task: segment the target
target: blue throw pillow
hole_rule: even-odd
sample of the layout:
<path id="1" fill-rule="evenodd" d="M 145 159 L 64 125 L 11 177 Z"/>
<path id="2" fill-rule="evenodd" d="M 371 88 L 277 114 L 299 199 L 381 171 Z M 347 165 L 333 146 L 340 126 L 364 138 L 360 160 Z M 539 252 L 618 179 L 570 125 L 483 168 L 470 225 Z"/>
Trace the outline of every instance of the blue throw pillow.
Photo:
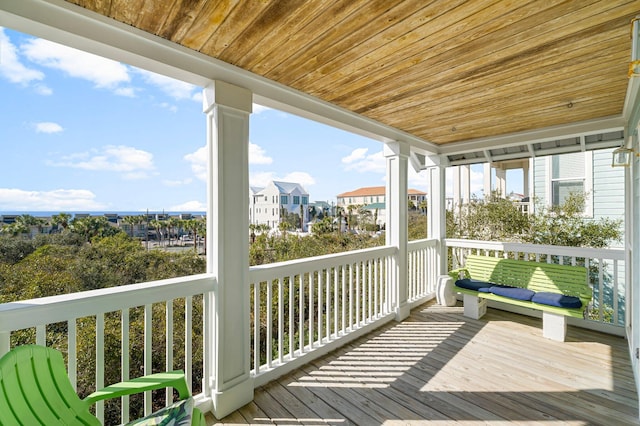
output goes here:
<path id="1" fill-rule="evenodd" d="M 531 300 L 535 293 L 534 291 L 527 289 L 515 287 L 501 286 L 495 286 L 490 287 L 490 292 L 494 294 L 515 299 L 520 300 L 527 301 Z"/>
<path id="2" fill-rule="evenodd" d="M 581 300 L 577 297 L 554 293 L 546 292 L 538 292 L 532 297 L 531 301 L 536 303 L 559 307 L 568 308 L 581 308 L 582 304 Z"/>
<path id="3" fill-rule="evenodd" d="M 482 288 L 489 288 L 495 284 L 482 281 L 471 279 L 460 279 L 455 282 L 455 286 L 463 288 L 478 291 Z"/>

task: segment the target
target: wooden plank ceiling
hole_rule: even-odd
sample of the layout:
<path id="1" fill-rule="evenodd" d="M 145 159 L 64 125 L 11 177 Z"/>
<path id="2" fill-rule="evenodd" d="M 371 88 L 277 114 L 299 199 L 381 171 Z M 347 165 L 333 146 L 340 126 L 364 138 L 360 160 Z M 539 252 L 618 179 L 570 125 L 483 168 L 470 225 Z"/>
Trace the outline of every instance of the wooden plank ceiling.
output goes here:
<path id="1" fill-rule="evenodd" d="M 67 0 L 88 9 L 299 90 L 437 144 L 442 144 L 541 128 L 621 114 L 628 82 L 627 74 L 630 51 L 629 22 L 640 10 L 640 0 L 544 0 L 342 0 L 235 0 Z"/>

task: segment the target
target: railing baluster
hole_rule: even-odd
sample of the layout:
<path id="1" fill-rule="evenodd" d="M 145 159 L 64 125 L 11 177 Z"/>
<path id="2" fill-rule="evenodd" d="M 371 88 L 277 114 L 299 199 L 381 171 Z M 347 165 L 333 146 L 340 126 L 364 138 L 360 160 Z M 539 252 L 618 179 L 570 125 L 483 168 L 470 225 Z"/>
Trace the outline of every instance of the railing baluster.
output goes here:
<path id="1" fill-rule="evenodd" d="M 288 295 L 289 307 L 289 313 L 288 317 L 289 321 L 289 328 L 288 326 L 289 334 L 289 358 L 291 361 L 294 357 L 294 341 L 295 319 L 295 313 L 294 304 L 295 300 L 294 285 L 295 283 L 293 274 L 288 277 L 289 287 Z"/>
<path id="2" fill-rule="evenodd" d="M 323 337 L 323 317 L 324 319 L 323 312 L 323 273 L 322 269 L 317 271 L 318 285 L 318 297 L 317 310 L 318 314 L 317 321 L 317 329 L 318 337 L 317 341 L 321 347 L 322 343 Z"/>
<path id="3" fill-rule="evenodd" d="M 619 305 L 619 291 L 618 287 L 619 281 L 618 272 L 618 261 L 614 259 L 613 270 L 613 323 L 618 325 L 619 319 L 619 311 L 618 313 Z"/>
<path id="4" fill-rule="evenodd" d="M 104 328 L 105 322 L 103 313 L 96 314 L 96 369 L 95 374 L 96 386 L 96 390 L 101 389 L 105 386 L 104 379 Z M 96 416 L 102 424 L 104 422 L 104 401 L 98 401 L 95 405 Z"/>
<path id="5" fill-rule="evenodd" d="M 129 359 L 130 348 L 129 335 L 129 325 L 130 321 L 129 314 L 129 309 L 126 308 L 121 311 L 121 380 L 126 381 L 130 379 L 129 372 L 130 368 Z M 130 421 L 130 399 L 128 395 L 126 395 L 121 398 L 121 420 L 124 424 Z"/>
<path id="6" fill-rule="evenodd" d="M 314 326 L 315 318 L 314 311 L 315 313 L 314 306 L 314 272 L 309 272 L 309 333 L 309 350 L 313 349 L 314 345 Z"/>
<path id="7" fill-rule="evenodd" d="M 74 390 L 77 391 L 77 332 L 76 319 L 74 318 L 67 321 L 67 357 L 68 355 L 67 363 L 68 361 L 67 367 L 68 375 Z"/>
<path id="8" fill-rule="evenodd" d="M 339 282 L 340 266 L 336 265 L 334 269 L 333 288 L 334 292 L 333 297 L 333 308 L 334 322 L 333 326 L 334 334 L 335 338 L 337 339 L 339 335 L 339 324 L 338 320 L 339 316 Z"/>
<path id="9" fill-rule="evenodd" d="M 349 330 L 351 331 L 354 329 L 353 324 L 353 302 L 354 304 L 353 295 L 353 280 L 354 276 L 353 263 L 349 265 L 349 278 L 348 301 L 349 305 L 348 314 L 348 318 Z"/>
<path id="10" fill-rule="evenodd" d="M 278 360 L 281 365 L 283 362 L 283 357 L 284 335 L 284 302 L 283 300 L 284 296 L 283 285 L 284 285 L 282 276 L 278 280 Z"/>
<path id="11" fill-rule="evenodd" d="M 305 273 L 301 272 L 299 276 L 299 314 L 299 332 L 299 347 L 301 356 L 305 351 L 305 313 L 305 301 L 304 292 L 305 288 L 304 279 Z"/>
<path id="12" fill-rule="evenodd" d="M 361 287 L 361 264 L 359 261 L 356 266 L 355 297 L 355 325 L 358 329 L 360 326 L 360 317 L 361 299 L 360 301 L 361 293 L 360 289 Z"/>
<path id="13" fill-rule="evenodd" d="M 325 292 L 326 290 L 325 299 L 326 306 L 325 313 L 325 324 L 326 326 L 325 335 L 328 343 L 331 339 L 331 321 L 332 317 L 331 308 L 331 269 L 327 267 L 326 271 L 325 282 Z"/>
<path id="14" fill-rule="evenodd" d="M 266 307 L 266 361 L 267 368 L 271 368 L 272 364 L 272 316 L 273 308 L 272 291 L 273 281 L 269 279 L 266 283 L 267 287 L 266 302 L 267 306 Z"/>
<path id="15" fill-rule="evenodd" d="M 46 346 L 46 324 L 43 324 L 36 326 L 36 343 L 37 345 Z"/>
<path id="16" fill-rule="evenodd" d="M 148 375 L 153 373 L 152 359 L 153 347 L 152 349 L 153 312 L 153 308 L 152 304 L 146 304 L 144 307 L 144 375 Z M 151 414 L 152 410 L 152 392 L 148 391 L 144 393 L 144 412 L 145 416 Z"/>
<path id="17" fill-rule="evenodd" d="M 166 371 L 173 371 L 173 360 L 174 356 L 173 349 L 173 300 L 169 300 L 165 302 L 166 304 L 165 318 L 166 324 L 165 359 L 165 367 Z M 173 403 L 173 392 L 171 388 L 167 388 L 165 394 L 166 392 L 166 405 Z"/>
<path id="18" fill-rule="evenodd" d="M 185 357 L 184 361 L 185 369 L 185 374 L 189 390 L 192 391 L 192 382 L 193 378 L 192 374 L 193 368 L 193 350 L 192 329 L 193 307 L 193 297 L 188 295 L 185 299 L 185 306 L 184 321 L 185 327 L 184 331 L 185 335 L 185 346 L 184 351 Z M 205 367 L 209 364 L 208 363 L 206 358 L 202 360 Z M 203 354 L 207 354 L 208 349 L 206 345 L 203 350 Z M 208 388 L 208 386 L 203 386 L 204 390 Z M 206 295 L 203 299 L 207 300 Z M 201 320 L 205 321 L 205 317 Z M 206 344 L 206 341 L 202 343 Z M 204 368 L 205 371 L 208 371 Z"/>
<path id="19" fill-rule="evenodd" d="M 598 281 L 599 293 L 598 297 L 599 301 L 599 320 L 603 322 L 604 316 L 604 312 L 605 308 L 604 303 L 604 282 L 603 277 L 604 271 L 602 258 L 597 259 L 598 265 Z"/>
<path id="20" fill-rule="evenodd" d="M 341 293 L 342 297 L 341 298 L 341 330 L 343 335 L 346 334 L 346 326 L 347 328 L 346 316 L 347 308 L 346 310 L 347 302 L 347 286 L 346 282 L 347 278 L 348 266 L 349 265 L 345 264 L 342 267 Z"/>

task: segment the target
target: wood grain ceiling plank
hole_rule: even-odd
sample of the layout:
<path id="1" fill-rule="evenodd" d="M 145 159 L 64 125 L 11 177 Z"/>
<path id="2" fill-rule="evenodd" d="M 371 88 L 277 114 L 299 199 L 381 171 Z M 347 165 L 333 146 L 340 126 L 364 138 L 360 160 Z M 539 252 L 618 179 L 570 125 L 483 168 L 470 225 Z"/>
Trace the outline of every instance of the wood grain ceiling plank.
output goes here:
<path id="1" fill-rule="evenodd" d="M 312 82 L 321 77 L 342 68 L 346 64 L 350 63 L 381 45 L 397 39 L 409 33 L 424 22 L 429 15 L 429 10 L 433 10 L 433 2 L 415 1 L 403 1 L 386 9 L 377 15 L 370 14 L 370 18 L 366 25 L 344 34 L 329 50 L 320 50 L 317 56 L 317 62 L 320 66 L 308 72 L 292 74 L 292 84 L 306 86 L 308 82 Z M 447 7 L 453 7 L 452 2 L 448 2 Z M 418 13 L 423 9 L 429 9 L 423 13 Z"/>
<path id="2" fill-rule="evenodd" d="M 255 20 L 266 10 L 279 11 L 280 15 L 289 11 L 278 7 L 278 1 L 241 1 L 225 15 L 224 19 L 202 46 L 200 50 L 204 53 L 214 56 L 224 61 L 229 62 L 225 53 L 229 48 L 233 46 L 234 42 L 242 33 L 246 31 L 253 25 Z"/>
<path id="3" fill-rule="evenodd" d="M 287 48 L 283 48 L 280 42 L 275 41 L 273 45 L 270 49 L 272 53 L 262 59 L 259 64 L 246 69 L 257 71 L 260 75 L 266 76 L 268 72 L 276 67 L 288 58 L 297 54 L 300 49 L 304 49 L 306 45 L 313 44 L 315 40 L 321 37 L 323 33 L 327 31 L 327 25 L 337 25 L 343 20 L 363 5 L 367 0 L 337 0 L 330 3 L 330 7 L 316 20 L 310 22 L 297 34 L 290 35 L 286 40 L 286 44 Z"/>
<path id="4" fill-rule="evenodd" d="M 622 81 L 612 84 L 596 74 L 584 79 L 584 84 L 571 91 L 564 90 L 567 82 L 560 80 L 549 86 L 548 90 L 540 91 L 535 85 L 524 87 L 518 92 L 509 98 L 497 98 L 489 95 L 473 105 L 468 105 L 461 101 L 458 108 L 452 108 L 446 112 L 436 107 L 431 109 L 427 104 L 424 108 L 417 108 L 412 119 L 406 116 L 400 120 L 391 120 L 394 124 L 403 129 L 410 128 L 423 119 L 427 119 L 447 125 L 457 126 L 462 121 L 495 114 L 499 116 L 503 116 L 510 111 L 517 111 L 523 108 L 532 109 L 544 109 L 551 105 L 571 105 L 576 108 L 581 108 L 580 100 L 596 98 L 606 95 L 620 98 L 620 92 L 616 93 L 615 90 L 625 91 L 625 82 Z M 388 113 L 395 117 L 401 116 L 396 113 Z M 619 114 L 621 110 L 612 112 Z"/>
<path id="5" fill-rule="evenodd" d="M 301 0 L 296 7 L 291 4 L 289 12 L 283 16 L 276 22 L 271 22 L 271 26 L 266 22 L 255 22 L 255 26 L 250 26 L 244 34 L 237 39 L 233 46 L 233 56 L 229 61 L 245 69 L 250 69 L 257 73 L 262 73 L 262 61 L 276 50 L 285 49 L 290 45 L 296 45 L 303 36 L 303 29 L 326 11 L 330 7 L 330 2 L 320 1 L 309 2 Z M 267 20 L 261 16 L 258 20 Z"/>
<path id="6" fill-rule="evenodd" d="M 603 117 L 608 115 L 608 109 L 605 107 L 600 107 L 591 111 L 584 110 L 573 112 L 569 118 L 566 114 L 559 113 L 554 115 L 545 110 L 533 112 L 526 116 L 514 117 L 514 119 L 509 121 L 504 120 L 480 121 L 469 123 L 464 127 L 452 132 L 450 127 L 427 128 L 423 131 L 415 130 L 413 134 L 437 144 L 443 144 L 466 141 L 474 139 L 501 135 L 566 124 L 570 122 L 577 122 L 586 121 L 596 118 Z"/>
<path id="7" fill-rule="evenodd" d="M 562 38 L 570 37 L 585 28 L 585 19 L 602 11 L 602 6 L 591 5 L 565 15 L 580 19 L 581 25 L 573 25 L 574 19 L 569 22 L 564 21 L 556 15 L 558 12 L 557 8 L 550 9 L 497 32 L 478 37 L 456 49 L 449 50 L 420 64 L 412 69 L 401 69 L 387 77 L 388 81 L 404 81 L 402 88 L 393 92 L 395 98 L 387 97 L 389 102 L 400 100 L 412 91 L 420 91 L 427 87 L 431 88 L 449 81 L 454 81 L 466 74 L 473 74 L 476 70 L 490 68 L 496 64 L 527 54 L 540 54 L 542 49 L 550 49 L 565 42 Z M 369 98 L 385 97 L 385 93 L 390 93 L 383 82 L 377 76 L 368 85 L 337 98 L 330 98 L 329 100 L 345 105 L 354 110 L 362 112 L 366 109 L 367 99 L 362 96 L 365 92 Z M 629 16 L 627 11 L 622 16 Z M 350 102 L 342 103 L 349 98 Z"/>
<path id="8" fill-rule="evenodd" d="M 477 86 L 474 94 L 467 92 L 466 96 L 462 96 L 462 92 L 452 90 L 448 99 L 442 90 L 437 98 L 429 91 L 409 97 L 400 102 L 393 102 L 385 103 L 383 99 L 380 104 L 365 114 L 371 117 L 393 114 L 406 115 L 414 113 L 416 107 L 427 102 L 446 114 L 462 107 L 469 108 L 478 103 L 482 103 L 484 98 L 491 92 L 496 99 L 509 99 L 528 87 L 534 87 L 539 92 L 552 90 L 565 91 L 580 89 L 583 78 L 588 78 L 591 73 L 597 73 L 599 78 L 610 83 L 621 82 L 626 85 L 626 59 L 628 55 L 628 51 L 623 44 L 605 50 L 594 49 L 589 56 L 582 56 L 558 65 L 555 70 L 553 66 L 538 75 L 530 73 L 528 77 L 518 75 L 517 68 L 511 73 L 497 72 L 492 78 L 503 76 L 503 81 L 498 87 L 495 82 Z M 563 85 L 557 88 L 550 89 L 556 80 L 562 81 Z M 536 63 L 532 63 L 532 68 L 537 69 Z M 626 90 L 623 88 L 621 94 Z"/>
<path id="9" fill-rule="evenodd" d="M 134 26 L 155 35 L 159 35 L 166 23 L 168 17 L 172 15 L 172 11 L 176 6 L 176 0 L 158 2 L 153 0 L 145 0 L 141 8 L 138 12 L 138 16 L 135 21 Z"/>
<path id="10" fill-rule="evenodd" d="M 442 119 L 432 116 L 426 117 L 421 121 L 406 129 L 415 134 L 428 134 L 432 142 L 441 143 L 440 139 L 433 139 L 434 134 L 440 136 L 454 134 L 458 137 L 463 134 L 466 139 L 471 129 L 480 128 L 498 128 L 502 126 L 513 128 L 519 126 L 523 128 L 532 128 L 532 120 L 537 120 L 533 128 L 549 126 L 613 115 L 623 107 L 620 97 L 606 91 L 606 86 L 601 87 L 593 86 L 598 90 L 598 94 L 576 94 L 576 102 L 572 108 L 568 108 L 566 104 L 561 101 L 541 106 L 535 103 L 528 104 L 524 103 L 517 108 L 500 105 L 491 108 L 484 114 L 480 113 Z"/>
<path id="11" fill-rule="evenodd" d="M 383 110 L 385 114 L 394 113 L 408 113 L 414 108 L 427 102 L 436 105 L 445 112 L 449 104 L 455 104 L 459 98 L 468 105 L 472 104 L 474 99 L 493 91 L 497 96 L 510 97 L 512 92 L 517 92 L 520 87 L 530 84 L 541 90 L 556 78 L 564 79 L 568 76 L 576 76 L 576 85 L 584 73 L 589 72 L 594 63 L 606 72 L 601 78 L 626 79 L 625 73 L 617 75 L 611 64 L 626 64 L 628 49 L 624 44 L 619 44 L 618 30 L 597 34 L 583 42 L 577 41 L 568 45 L 565 54 L 555 54 L 530 60 L 521 56 L 512 64 L 480 77 L 473 75 L 467 76 L 459 82 L 454 82 L 409 96 L 400 102 L 387 102 L 383 99 L 378 106 L 370 108 L 367 114 L 375 116 L 378 110 Z"/>
<path id="12" fill-rule="evenodd" d="M 129 25 L 134 25 L 139 15 L 139 12 L 143 6 L 144 0 L 111 0 L 110 11 L 111 12 L 109 16 L 117 21 L 125 23 Z"/>
<path id="13" fill-rule="evenodd" d="M 203 7 L 209 2 L 206 0 L 175 0 L 174 4 L 159 31 L 156 35 L 180 44 L 188 32 Z"/>
<path id="14" fill-rule="evenodd" d="M 231 19 L 234 10 L 238 8 L 242 9 L 241 0 L 218 0 L 207 2 L 202 8 L 192 23 L 188 31 L 184 36 L 180 43 L 197 51 L 202 51 L 204 45 L 210 40 L 217 37 L 224 38 L 228 31 L 226 31 L 229 26 L 228 20 Z M 208 51 L 202 52 L 218 58 L 221 49 L 217 51 L 210 49 Z M 238 27 L 246 24 L 241 18 L 236 24 Z M 227 26 L 223 29 L 221 28 L 227 20 Z"/>
<path id="15" fill-rule="evenodd" d="M 464 25 L 471 14 L 482 13 L 488 22 L 506 9 L 500 2 L 474 3 L 473 9 L 463 1 L 454 2 L 438 1 L 417 12 L 411 17 L 400 23 L 397 28 L 393 27 L 387 28 L 374 39 L 362 46 L 349 56 L 357 56 L 357 60 L 339 62 L 330 70 L 321 68 L 297 82 L 297 86 L 304 87 L 320 96 L 331 94 L 334 98 L 341 93 L 335 89 L 344 85 L 349 91 L 360 87 L 367 87 L 369 77 L 381 71 L 392 72 L 388 68 L 399 63 L 406 54 L 411 58 L 404 66 L 409 67 L 420 62 L 419 54 L 436 56 L 443 45 L 452 35 L 454 26 Z M 474 34 L 463 28 L 459 31 L 472 41 Z M 359 82 L 360 86 L 352 88 L 350 86 Z"/>
<path id="16" fill-rule="evenodd" d="M 330 57 L 340 53 L 335 47 L 342 39 L 368 25 L 370 20 L 388 10 L 397 0 L 370 0 L 363 3 L 360 8 L 347 16 L 335 25 L 327 26 L 325 21 L 315 23 L 324 27 L 325 31 L 311 43 L 306 43 L 298 48 L 295 54 L 291 56 L 274 68 L 267 72 L 267 77 L 288 85 L 300 75 L 311 71 L 321 64 L 318 56 L 322 54 L 326 58 L 327 52 Z M 375 31 L 379 31 L 379 28 L 370 28 Z"/>
<path id="17" fill-rule="evenodd" d="M 459 128 L 465 126 L 467 122 L 488 120 L 493 116 L 500 117 L 500 120 L 507 120 L 514 116 L 518 116 L 524 111 L 534 111 L 552 109 L 572 113 L 578 110 L 593 107 L 596 99 L 620 98 L 620 95 L 611 89 L 611 85 L 595 76 L 586 80 L 582 90 L 561 93 L 551 92 L 542 94 L 533 87 L 524 90 L 512 100 L 503 100 L 487 99 L 484 105 L 480 104 L 455 110 L 448 113 L 442 113 L 438 110 L 426 111 L 414 121 L 394 122 L 399 128 L 414 130 L 420 128 L 417 124 L 424 120 L 448 127 L 454 127 Z M 615 110 L 616 104 L 608 104 L 604 106 L 611 110 L 611 115 L 620 114 L 622 110 Z M 615 89 L 625 88 L 620 83 Z M 562 82 L 558 82 L 557 87 L 562 87 Z"/>
<path id="18" fill-rule="evenodd" d="M 501 94 L 506 97 L 510 97 L 509 90 L 512 86 L 515 92 L 519 85 L 531 82 L 541 90 L 545 90 L 546 83 L 539 81 L 543 78 L 559 73 L 581 76 L 585 70 L 579 67 L 588 68 L 592 61 L 608 61 L 606 66 L 610 68 L 610 63 L 620 63 L 626 56 L 628 51 L 619 44 L 618 39 L 614 39 L 605 44 L 599 45 L 598 53 L 594 56 L 590 46 L 568 50 L 565 56 L 560 55 L 535 62 L 524 61 L 510 68 L 498 71 L 494 74 L 479 78 L 469 77 L 459 83 L 455 82 L 437 88 L 428 92 L 407 98 L 404 103 L 383 103 L 382 107 L 386 114 L 393 113 L 408 114 L 414 108 L 424 105 L 425 101 L 442 109 L 446 109 L 447 104 L 461 99 L 468 103 L 481 94 L 491 91 Z M 369 111 L 372 116 L 377 114 L 376 108 Z"/>
<path id="19" fill-rule="evenodd" d="M 112 16 L 111 15 L 111 0 L 67 0 L 69 2 L 98 13 L 108 17 Z"/>

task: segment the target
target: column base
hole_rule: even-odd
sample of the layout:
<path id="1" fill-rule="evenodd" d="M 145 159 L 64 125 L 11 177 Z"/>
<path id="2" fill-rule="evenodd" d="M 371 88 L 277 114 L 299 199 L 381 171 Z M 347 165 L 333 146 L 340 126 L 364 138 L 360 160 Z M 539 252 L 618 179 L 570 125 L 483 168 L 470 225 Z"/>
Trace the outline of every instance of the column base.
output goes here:
<path id="1" fill-rule="evenodd" d="M 254 390 L 253 379 L 248 379 L 222 392 L 212 392 L 213 414 L 217 419 L 221 419 L 234 411 L 251 402 L 254 397 Z"/>
<path id="2" fill-rule="evenodd" d="M 556 341 L 563 342 L 565 341 L 567 326 L 566 316 L 543 311 L 543 337 Z"/>

